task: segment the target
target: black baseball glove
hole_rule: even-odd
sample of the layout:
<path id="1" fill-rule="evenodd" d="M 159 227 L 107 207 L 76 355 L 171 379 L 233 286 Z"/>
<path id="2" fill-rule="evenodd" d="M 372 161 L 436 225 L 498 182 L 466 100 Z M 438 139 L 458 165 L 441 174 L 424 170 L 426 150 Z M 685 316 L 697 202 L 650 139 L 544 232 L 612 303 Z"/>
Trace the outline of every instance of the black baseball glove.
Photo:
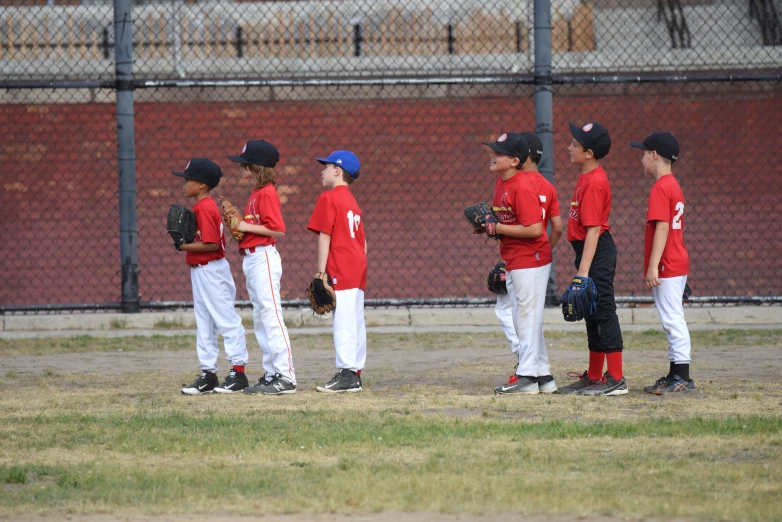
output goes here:
<path id="1" fill-rule="evenodd" d="M 500 235 L 496 233 L 496 227 L 498 220 L 492 211 L 486 203 L 483 202 L 464 208 L 464 215 L 467 220 L 472 226 L 475 234 L 485 233 L 490 238 L 495 239 L 499 239 Z"/>
<path id="2" fill-rule="evenodd" d="M 336 308 L 336 294 L 330 282 L 330 278 L 328 274 L 324 272 L 319 272 L 313 279 L 307 289 L 307 295 L 313 310 L 316 314 L 322 315 L 332 311 Z"/>
<path id="3" fill-rule="evenodd" d="M 167 222 L 167 230 L 172 238 L 174 248 L 180 250 L 181 245 L 187 243 L 192 243 L 195 237 L 196 229 L 196 224 L 195 215 L 192 210 L 180 205 L 171 205 L 168 213 Z"/>
<path id="4" fill-rule="evenodd" d="M 489 273 L 486 280 L 486 284 L 489 291 L 496 294 L 501 295 L 507 294 L 506 277 L 506 266 L 504 261 L 500 261 Z"/>

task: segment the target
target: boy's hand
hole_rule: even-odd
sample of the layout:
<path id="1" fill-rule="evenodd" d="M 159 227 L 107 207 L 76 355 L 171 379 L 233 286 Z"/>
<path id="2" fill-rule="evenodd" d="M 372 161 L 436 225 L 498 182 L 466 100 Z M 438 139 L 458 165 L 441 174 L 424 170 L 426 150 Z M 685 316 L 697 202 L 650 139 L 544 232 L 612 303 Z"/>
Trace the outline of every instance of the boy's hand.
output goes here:
<path id="1" fill-rule="evenodd" d="M 650 266 L 647 272 L 645 279 L 645 283 L 648 289 L 651 289 L 655 287 L 660 285 L 658 274 L 658 268 L 655 266 Z"/>

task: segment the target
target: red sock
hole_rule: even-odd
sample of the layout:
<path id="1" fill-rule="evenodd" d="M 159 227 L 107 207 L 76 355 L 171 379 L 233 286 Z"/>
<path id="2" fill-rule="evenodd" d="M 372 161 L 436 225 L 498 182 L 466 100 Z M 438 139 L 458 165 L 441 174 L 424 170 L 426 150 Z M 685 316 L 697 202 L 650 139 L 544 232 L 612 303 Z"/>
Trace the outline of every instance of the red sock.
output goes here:
<path id="1" fill-rule="evenodd" d="M 231 368 L 237 372 L 244 373 L 245 367 L 246 366 L 242 366 L 234 365 Z"/>
<path id="2" fill-rule="evenodd" d="M 589 364 L 588 368 L 587 377 L 592 380 L 598 380 L 602 378 L 604 364 L 606 356 L 605 352 L 601 352 L 589 351 Z"/>
<path id="3" fill-rule="evenodd" d="M 608 374 L 612 376 L 615 380 L 619 380 L 623 377 L 622 362 L 622 350 L 621 351 L 608 353 L 606 355 L 608 370 L 607 369 Z"/>
<path id="4" fill-rule="evenodd" d="M 356 374 L 359 376 L 361 375 L 361 370 L 357 370 Z"/>

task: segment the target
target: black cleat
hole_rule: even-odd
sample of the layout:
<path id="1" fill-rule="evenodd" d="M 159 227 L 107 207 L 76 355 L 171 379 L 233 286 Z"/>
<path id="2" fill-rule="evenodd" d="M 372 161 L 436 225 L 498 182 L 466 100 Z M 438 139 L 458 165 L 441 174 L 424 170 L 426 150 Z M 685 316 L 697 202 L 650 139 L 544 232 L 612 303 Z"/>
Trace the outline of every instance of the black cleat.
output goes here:
<path id="1" fill-rule="evenodd" d="M 219 382 L 216 374 L 207 371 L 203 371 L 190 386 L 186 386 L 181 389 L 181 394 L 192 395 L 199 395 L 207 393 L 212 393 L 219 384 Z"/>
<path id="2" fill-rule="evenodd" d="M 213 392 L 229 394 L 238 392 L 248 387 L 249 385 L 248 379 L 244 373 L 231 369 L 224 382 L 215 388 Z"/>
<path id="3" fill-rule="evenodd" d="M 322 386 L 317 386 L 316 390 L 319 392 L 334 393 L 358 392 L 362 390 L 362 382 L 360 376 L 356 373 L 348 369 L 341 369 L 329 382 Z"/>

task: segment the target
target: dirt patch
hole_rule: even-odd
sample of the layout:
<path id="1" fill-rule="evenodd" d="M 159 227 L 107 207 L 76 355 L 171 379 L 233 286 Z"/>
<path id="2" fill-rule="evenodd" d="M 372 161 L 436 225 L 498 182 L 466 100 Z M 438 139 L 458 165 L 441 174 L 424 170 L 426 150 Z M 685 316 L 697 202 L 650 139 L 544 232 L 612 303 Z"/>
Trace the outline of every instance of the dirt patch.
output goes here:
<path id="1" fill-rule="evenodd" d="M 407 385 L 440 385 L 455 386 L 468 394 L 486 394 L 486 387 L 500 385 L 512 373 L 516 361 L 502 338 L 498 337 L 494 348 L 478 348 L 455 345 L 432 350 L 416 349 L 415 336 L 411 336 L 410 345 L 404 349 L 369 345 L 367 367 L 364 373 L 366 384 L 376 390 L 391 393 Z M 178 375 L 176 385 L 180 384 L 181 374 L 191 368 L 194 375 L 198 370 L 195 351 L 142 351 L 123 350 L 114 352 L 73 353 L 50 355 L 13 355 L 0 357 L 3 373 L 42 373 L 53 378 L 61 374 L 90 374 L 113 375 L 150 371 Z M 738 380 L 737 385 L 748 390 L 763 382 L 778 382 L 782 366 L 782 344 L 772 343 L 744 346 L 693 346 L 693 377 L 699 382 L 728 378 Z M 333 376 L 335 360 L 328 336 L 323 336 L 320 344 L 297 339 L 295 335 L 292 339 L 294 360 L 299 382 L 306 387 Z M 549 355 L 553 367 L 560 371 L 554 374 L 560 384 L 567 384 L 570 380 L 564 375 L 568 371 L 583 372 L 587 363 L 587 348 L 572 349 L 573 338 L 550 340 Z M 662 376 L 667 369 L 668 363 L 663 341 L 661 350 L 625 350 L 625 373 L 632 388 L 642 384 L 634 381 L 634 366 L 639 365 L 659 367 Z M 257 377 L 260 355 L 257 348 L 251 351 L 247 375 L 252 379 Z M 220 372 L 225 373 L 228 362 L 220 360 Z"/>

